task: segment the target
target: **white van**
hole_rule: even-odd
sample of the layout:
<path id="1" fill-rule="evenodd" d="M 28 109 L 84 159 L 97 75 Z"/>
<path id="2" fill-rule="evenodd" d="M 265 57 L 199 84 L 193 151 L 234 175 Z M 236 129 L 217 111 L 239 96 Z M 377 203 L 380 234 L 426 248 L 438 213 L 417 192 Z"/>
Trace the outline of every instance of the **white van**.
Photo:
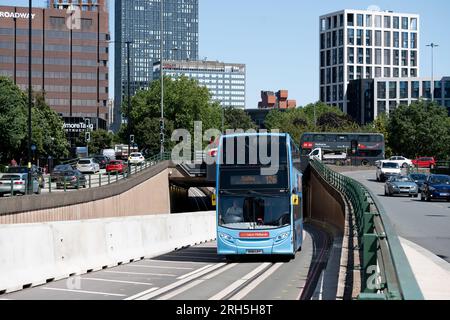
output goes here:
<path id="1" fill-rule="evenodd" d="M 107 157 L 110 159 L 108 160 L 116 160 L 116 156 L 115 151 L 114 149 L 104 149 L 103 151 L 102 149 L 102 154 Z"/>

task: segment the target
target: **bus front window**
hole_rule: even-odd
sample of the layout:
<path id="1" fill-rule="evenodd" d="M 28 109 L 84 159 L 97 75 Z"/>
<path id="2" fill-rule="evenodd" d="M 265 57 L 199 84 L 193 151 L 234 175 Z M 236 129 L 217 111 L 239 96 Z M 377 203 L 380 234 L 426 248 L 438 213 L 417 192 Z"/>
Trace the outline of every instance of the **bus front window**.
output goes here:
<path id="1" fill-rule="evenodd" d="M 291 220 L 290 209 L 290 204 L 288 195 L 273 195 L 253 194 L 250 192 L 248 196 L 239 196 L 225 195 L 220 197 L 219 206 L 219 225 L 232 229 L 270 229 L 282 227 L 290 224 Z"/>

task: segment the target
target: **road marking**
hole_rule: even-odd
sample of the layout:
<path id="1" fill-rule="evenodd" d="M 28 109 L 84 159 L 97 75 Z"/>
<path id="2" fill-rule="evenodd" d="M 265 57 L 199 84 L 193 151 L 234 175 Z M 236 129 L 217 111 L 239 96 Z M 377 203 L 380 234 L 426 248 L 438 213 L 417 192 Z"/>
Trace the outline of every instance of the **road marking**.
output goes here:
<path id="1" fill-rule="evenodd" d="M 122 294 L 118 294 L 99 292 L 90 291 L 78 290 L 65 289 L 59 288 L 55 288 L 43 287 L 42 290 L 62 291 L 67 292 L 79 293 L 86 294 L 98 295 L 115 296 L 120 297 L 127 296 Z"/>
<path id="2" fill-rule="evenodd" d="M 179 258 L 196 259 L 211 260 L 215 261 L 219 261 L 220 260 L 216 257 L 203 257 L 187 255 L 169 255 L 166 257 L 175 258 Z M 178 262 L 182 262 L 184 261 L 180 261 Z"/>
<path id="3" fill-rule="evenodd" d="M 159 260 L 155 259 L 153 260 L 149 260 L 147 261 L 153 262 L 170 263 L 168 264 L 172 263 L 187 264 L 185 263 L 194 264 L 204 264 L 204 262 L 187 261 L 179 261 L 163 260 Z"/>
<path id="4" fill-rule="evenodd" d="M 274 265 L 265 272 L 263 274 L 253 281 L 241 291 L 237 293 L 237 294 L 230 298 L 230 300 L 241 300 L 246 296 L 265 280 L 280 268 L 285 263 L 277 263 Z"/>
<path id="5" fill-rule="evenodd" d="M 153 287 L 155 288 L 151 288 L 147 290 L 137 294 L 129 297 L 123 300 L 133 300 L 138 297 L 142 295 L 143 294 L 147 294 L 155 291 L 159 289 L 158 287 Z"/>
<path id="6" fill-rule="evenodd" d="M 249 273 L 233 283 L 215 295 L 208 299 L 209 300 L 221 300 L 239 287 L 248 281 L 253 277 L 270 265 L 272 263 L 264 263 Z"/>
<path id="7" fill-rule="evenodd" d="M 226 263 L 220 263 L 210 267 L 209 269 L 206 269 L 198 273 L 184 279 L 178 281 L 167 286 L 150 293 L 145 292 L 145 291 L 134 296 L 126 299 L 124 300 L 149 300 L 153 298 L 154 297 L 158 296 L 183 285 L 184 284 L 197 279 L 204 275 L 222 267 L 226 265 Z"/>
<path id="8" fill-rule="evenodd" d="M 178 275 L 172 274 L 166 274 L 148 273 L 140 273 L 134 272 L 116 271 L 105 271 L 105 273 L 111 273 L 122 274 L 139 275 L 159 276 L 170 277 L 174 277 Z"/>
<path id="9" fill-rule="evenodd" d="M 143 265 L 139 265 L 136 264 L 132 265 L 127 265 L 128 267 L 132 267 L 149 268 L 166 269 L 183 270 L 192 270 L 195 268 L 181 267 L 175 267 L 161 266 Z"/>
<path id="10" fill-rule="evenodd" d="M 110 279 L 92 278 L 81 278 L 82 281 L 86 280 L 93 281 L 109 282 L 116 283 L 130 284 L 141 285 L 152 285 L 152 283 L 138 282 L 129 281 L 115 280 Z"/>
<path id="11" fill-rule="evenodd" d="M 214 265 L 209 264 L 211 265 L 207 265 L 199 269 L 193 271 L 184 275 L 178 277 L 177 279 L 180 280 L 188 277 L 192 275 L 200 272 L 211 267 L 212 266 Z"/>

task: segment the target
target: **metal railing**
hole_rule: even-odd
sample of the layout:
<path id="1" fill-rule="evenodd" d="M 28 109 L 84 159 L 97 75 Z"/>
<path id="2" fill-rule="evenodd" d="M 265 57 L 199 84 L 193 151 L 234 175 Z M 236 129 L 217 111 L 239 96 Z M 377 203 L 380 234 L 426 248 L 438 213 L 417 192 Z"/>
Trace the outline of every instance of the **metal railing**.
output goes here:
<path id="1" fill-rule="evenodd" d="M 134 175 L 139 173 L 163 161 L 171 160 L 171 152 L 167 152 L 162 155 L 158 154 L 150 157 L 140 164 L 127 166 L 123 172 L 114 171 L 89 174 L 84 175 L 85 179 L 78 179 L 71 181 L 70 177 L 64 176 L 53 179 L 51 175 L 46 176 L 45 188 L 39 192 L 44 191 L 49 193 L 58 192 L 65 192 L 87 188 L 96 188 L 116 183 L 124 179 L 128 179 Z M 11 192 L 6 195 L 13 196 L 21 195 L 24 194 L 15 190 L 13 182 L 11 182 Z M 77 166 L 73 159 L 66 164 L 70 164 L 73 166 Z"/>
<path id="2" fill-rule="evenodd" d="M 356 224 L 356 229 L 358 234 L 362 275 L 361 292 L 358 298 L 362 300 L 424 300 L 423 296 L 399 239 L 383 207 L 376 197 L 362 184 L 350 178 L 333 171 L 317 160 L 311 160 L 310 163 L 313 169 L 327 182 L 343 194 L 352 206 Z"/>

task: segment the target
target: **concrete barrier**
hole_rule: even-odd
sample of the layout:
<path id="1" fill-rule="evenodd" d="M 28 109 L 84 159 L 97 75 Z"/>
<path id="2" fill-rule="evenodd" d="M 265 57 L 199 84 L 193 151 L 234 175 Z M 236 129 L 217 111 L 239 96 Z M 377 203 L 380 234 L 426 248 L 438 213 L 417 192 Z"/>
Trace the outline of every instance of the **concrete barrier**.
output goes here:
<path id="1" fill-rule="evenodd" d="M 42 224 L 8 225 L 0 225 L 0 293 L 16 291 L 28 287 L 40 285 L 50 281 L 63 279 L 68 277 L 119 265 L 146 258 L 154 257 L 184 247 L 202 242 L 210 241 L 216 239 L 215 216 L 214 212 L 198 212 L 173 215 L 158 215 L 62 222 L 54 222 Z"/>

